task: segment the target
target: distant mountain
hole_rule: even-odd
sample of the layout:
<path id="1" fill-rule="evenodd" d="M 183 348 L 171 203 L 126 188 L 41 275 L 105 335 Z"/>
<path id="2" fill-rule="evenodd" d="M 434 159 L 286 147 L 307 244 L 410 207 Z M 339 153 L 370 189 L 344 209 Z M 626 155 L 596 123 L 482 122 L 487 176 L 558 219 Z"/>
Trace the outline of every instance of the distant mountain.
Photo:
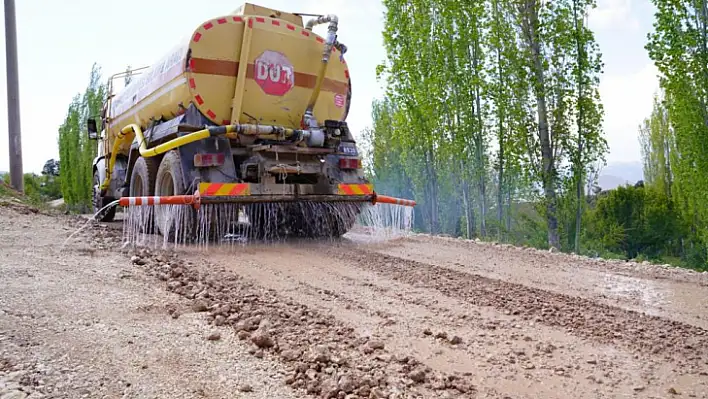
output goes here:
<path id="1" fill-rule="evenodd" d="M 611 175 L 606 175 L 602 174 L 598 179 L 598 184 L 602 190 L 608 190 L 616 188 L 620 186 L 623 186 L 627 184 L 633 184 L 637 181 L 631 181 L 617 176 Z"/>
<path id="2" fill-rule="evenodd" d="M 640 180 L 643 180 L 643 164 L 639 161 L 633 161 L 629 162 L 618 162 L 608 163 L 608 165 L 602 169 L 598 181 L 598 185 L 604 190 L 614 189 L 615 188 L 627 184 L 633 184 Z"/>

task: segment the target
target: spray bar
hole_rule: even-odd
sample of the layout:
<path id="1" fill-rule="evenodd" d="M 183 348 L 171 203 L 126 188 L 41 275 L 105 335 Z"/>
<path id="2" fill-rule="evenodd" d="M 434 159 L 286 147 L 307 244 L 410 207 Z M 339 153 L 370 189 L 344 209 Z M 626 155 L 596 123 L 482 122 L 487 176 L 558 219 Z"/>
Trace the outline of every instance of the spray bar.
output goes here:
<path id="1" fill-rule="evenodd" d="M 258 203 L 281 202 L 312 201 L 317 202 L 369 202 L 373 204 L 382 203 L 413 207 L 416 205 L 416 201 L 375 194 L 360 196 L 322 195 L 310 195 L 301 197 L 270 195 L 254 196 L 201 196 L 198 191 L 193 195 L 159 196 L 127 197 L 121 197 L 118 201 L 119 205 L 125 207 L 140 206 L 163 205 L 192 205 L 195 209 L 199 208 L 201 204 L 218 203 Z"/>
<path id="2" fill-rule="evenodd" d="M 198 194 L 196 195 L 159 196 L 124 197 L 119 198 L 119 205 L 124 207 L 135 206 L 158 205 L 194 205 L 196 209 L 201 202 Z"/>
<path id="3" fill-rule="evenodd" d="M 384 203 L 398 205 L 411 207 L 415 207 L 416 203 L 414 200 L 403 199 L 382 195 L 378 195 L 374 194 L 372 201 L 372 204 L 380 203 Z"/>

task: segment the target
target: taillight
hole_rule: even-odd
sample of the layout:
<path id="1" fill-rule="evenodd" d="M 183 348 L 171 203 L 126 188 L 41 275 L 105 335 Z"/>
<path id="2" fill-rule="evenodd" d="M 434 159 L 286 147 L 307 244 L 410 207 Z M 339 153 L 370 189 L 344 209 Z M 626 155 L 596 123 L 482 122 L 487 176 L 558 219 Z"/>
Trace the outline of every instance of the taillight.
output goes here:
<path id="1" fill-rule="evenodd" d="M 220 166 L 224 164 L 225 160 L 225 155 L 222 153 L 199 153 L 194 155 L 194 163 L 195 167 L 207 167 Z"/>
<path id="2" fill-rule="evenodd" d="M 360 169 L 361 167 L 361 163 L 360 159 L 356 158 L 340 158 L 339 161 L 339 165 L 340 169 Z"/>

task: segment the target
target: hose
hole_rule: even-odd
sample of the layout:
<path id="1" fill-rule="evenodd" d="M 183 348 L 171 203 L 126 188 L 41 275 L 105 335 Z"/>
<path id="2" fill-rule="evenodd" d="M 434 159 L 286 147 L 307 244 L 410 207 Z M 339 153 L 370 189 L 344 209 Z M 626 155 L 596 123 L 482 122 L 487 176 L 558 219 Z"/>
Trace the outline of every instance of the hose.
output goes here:
<path id="1" fill-rule="evenodd" d="M 268 125 L 240 124 L 209 127 L 174 139 L 151 148 L 148 148 L 143 132 L 140 126 L 136 124 L 129 124 L 122 129 L 118 134 L 114 143 L 105 179 L 100 190 L 106 190 L 110 184 L 111 173 L 115 165 L 118 150 L 124 142 L 131 132 L 138 138 L 140 155 L 146 158 L 153 157 L 188 144 L 211 137 L 223 135 L 229 138 L 236 138 L 239 134 L 259 136 L 266 136 L 275 138 L 280 137 L 290 137 L 303 138 L 308 136 L 309 132 L 300 130 Z"/>
<path id="2" fill-rule="evenodd" d="M 276 126 L 266 125 L 240 124 L 217 126 L 210 127 L 182 136 L 148 149 L 141 128 L 136 124 L 130 124 L 120 131 L 126 135 L 132 130 L 139 139 L 140 143 L 139 151 L 141 156 L 146 157 L 152 157 L 191 143 L 211 137 L 224 135 L 229 138 L 236 138 L 238 134 L 261 136 L 266 135 L 289 137 L 296 135 L 306 134 L 304 131 Z"/>
<path id="3" fill-rule="evenodd" d="M 306 29 L 311 30 L 315 25 L 329 23 L 327 38 L 325 42 L 322 58 L 322 62 L 317 75 L 317 80 L 306 108 L 304 116 L 306 125 L 313 129 L 317 128 L 317 122 L 313 114 L 313 110 L 320 92 L 325 77 L 330 55 L 333 47 L 339 48 L 341 50 L 346 51 L 346 46 L 336 41 L 336 33 L 338 29 L 338 17 L 335 15 L 328 15 L 326 16 L 320 16 L 307 22 Z"/>

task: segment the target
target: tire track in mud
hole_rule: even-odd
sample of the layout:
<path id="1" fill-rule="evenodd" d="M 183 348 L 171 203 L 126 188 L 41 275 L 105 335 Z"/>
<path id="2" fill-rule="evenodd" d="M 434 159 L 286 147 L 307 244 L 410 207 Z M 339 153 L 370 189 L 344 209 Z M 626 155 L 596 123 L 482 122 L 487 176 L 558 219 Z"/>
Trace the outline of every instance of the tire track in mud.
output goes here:
<path id="1" fill-rule="evenodd" d="M 454 298 L 460 298 L 473 305 L 498 309 L 509 315 L 555 327 L 564 328 L 570 333 L 606 344 L 619 344 L 636 352 L 663 356 L 665 360 L 674 361 L 687 368 L 690 373 L 708 375 L 708 331 L 692 325 L 598 303 L 591 300 L 548 291 L 419 262 L 374 252 L 361 248 L 342 247 L 327 249 L 327 256 L 351 262 L 362 268 L 413 286 L 433 288 L 444 294 Z"/>

